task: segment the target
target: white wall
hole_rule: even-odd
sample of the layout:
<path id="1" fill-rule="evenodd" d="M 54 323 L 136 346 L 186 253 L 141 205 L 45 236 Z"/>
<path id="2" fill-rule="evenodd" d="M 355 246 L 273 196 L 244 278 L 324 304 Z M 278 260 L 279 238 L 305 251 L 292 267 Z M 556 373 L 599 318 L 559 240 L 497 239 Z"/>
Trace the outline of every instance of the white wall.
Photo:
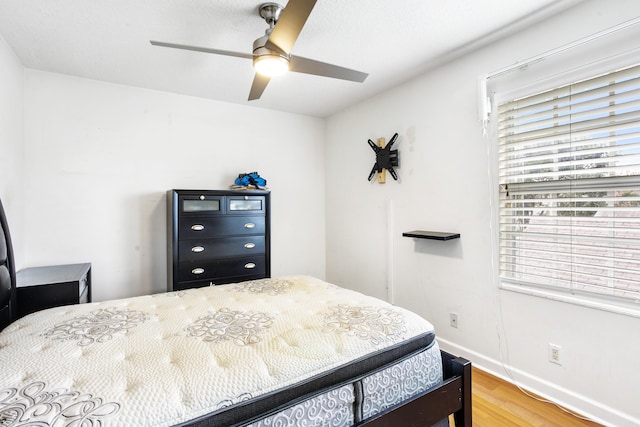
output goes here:
<path id="1" fill-rule="evenodd" d="M 23 235 L 24 223 L 23 214 L 25 157 L 24 152 L 23 119 L 23 69 L 22 64 L 0 35 L 0 152 L 2 156 L 0 160 L 0 195 L 9 224 L 15 251 L 16 264 L 19 268 L 24 254 Z"/>
<path id="2" fill-rule="evenodd" d="M 165 192 L 172 188 L 223 189 L 228 187 L 239 173 L 257 171 L 267 180 L 272 193 L 272 275 L 307 274 L 323 277 L 325 268 L 324 155 L 325 121 L 314 118 L 99 82 L 32 70 L 25 70 L 26 207 L 25 264 L 31 266 L 83 262 L 92 262 L 93 299 L 100 300 L 166 291 L 166 217 Z"/>
<path id="3" fill-rule="evenodd" d="M 435 324 L 442 346 L 471 358 L 477 364 L 504 376 L 503 363 L 520 382 L 612 425 L 640 425 L 635 386 L 640 380 L 640 324 L 637 319 L 497 290 L 492 269 L 490 186 L 486 143 L 482 138 L 476 112 L 476 77 L 639 15 L 640 5 L 636 0 L 589 1 L 534 28 L 444 66 L 387 93 L 330 118 L 327 122 L 312 118 L 115 85 L 29 70 L 24 78 L 20 63 L 0 39 L 0 152 L 11 157 L 11 166 L 0 168 L 0 196 L 8 209 L 20 266 L 91 261 L 94 268 L 94 296 L 96 300 L 164 291 L 166 277 L 164 192 L 171 188 L 225 188 L 239 172 L 258 170 L 272 187 L 272 274 L 304 273 L 324 277 L 325 263 L 327 279 L 383 298 L 387 296 L 387 276 L 392 275 L 396 302 L 429 318 Z M 375 157 L 365 141 L 390 136 L 400 133 L 401 181 L 379 185 L 365 181 Z M 402 231 L 425 229 L 461 232 L 462 239 L 443 243 L 402 238 Z M 547 362 L 547 342 L 562 344 L 565 363 L 560 367 Z M 448 327 L 449 312 L 459 313 L 459 329 Z M 459 113 L 454 121 L 446 114 L 455 108 Z"/>
<path id="4" fill-rule="evenodd" d="M 640 425 L 637 386 L 640 382 L 640 319 L 498 290 L 492 266 L 492 218 L 491 193 L 496 190 L 489 181 L 487 148 L 478 119 L 476 85 L 477 77 L 557 47 L 640 15 L 640 2 L 633 0 L 587 1 L 536 26 L 434 70 L 417 79 L 327 119 L 327 280 L 385 298 L 390 275 L 396 304 L 415 310 L 433 322 L 443 347 L 470 358 L 474 363 L 501 375 L 511 375 L 521 383 L 613 426 Z M 387 184 L 368 183 L 366 178 L 375 159 L 366 139 L 389 138 L 398 131 L 401 183 L 387 178 Z M 461 232 L 461 239 L 447 242 L 417 241 L 400 235 L 414 229 Z M 549 341 L 562 346 L 563 366 L 548 363 L 547 348 Z M 459 315 L 459 328 L 449 327 L 450 311 Z"/>

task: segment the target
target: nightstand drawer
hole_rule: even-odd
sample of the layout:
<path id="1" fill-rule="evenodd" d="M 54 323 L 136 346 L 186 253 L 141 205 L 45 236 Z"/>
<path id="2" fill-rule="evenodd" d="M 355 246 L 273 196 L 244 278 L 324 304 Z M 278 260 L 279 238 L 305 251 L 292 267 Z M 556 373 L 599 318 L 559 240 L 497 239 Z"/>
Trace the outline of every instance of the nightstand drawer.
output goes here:
<path id="1" fill-rule="evenodd" d="M 178 240 L 193 239 L 199 239 L 226 236 L 240 235 L 265 234 L 265 216 L 226 216 L 224 217 L 201 217 L 185 218 L 181 220 L 178 230 Z"/>
<path id="2" fill-rule="evenodd" d="M 232 237 L 216 239 L 200 240 L 184 240 L 179 242 L 179 252 L 178 256 L 180 261 L 202 260 L 216 258 L 226 258 L 259 254 L 265 253 L 265 236 L 247 236 L 245 237 Z"/>

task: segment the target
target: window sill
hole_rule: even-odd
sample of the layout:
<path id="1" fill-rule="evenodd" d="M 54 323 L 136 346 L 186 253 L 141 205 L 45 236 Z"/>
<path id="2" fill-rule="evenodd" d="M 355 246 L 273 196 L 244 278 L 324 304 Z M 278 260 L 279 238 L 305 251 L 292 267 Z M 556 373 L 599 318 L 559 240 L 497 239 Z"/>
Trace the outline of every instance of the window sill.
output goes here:
<path id="1" fill-rule="evenodd" d="M 530 286 L 501 281 L 500 285 L 500 289 L 519 293 L 537 297 L 581 306 L 633 317 L 640 318 L 640 303 L 636 303 L 621 301 L 615 301 L 607 300 L 606 297 L 602 298 L 598 298 L 582 295 L 571 294 L 547 289 L 538 288 Z"/>

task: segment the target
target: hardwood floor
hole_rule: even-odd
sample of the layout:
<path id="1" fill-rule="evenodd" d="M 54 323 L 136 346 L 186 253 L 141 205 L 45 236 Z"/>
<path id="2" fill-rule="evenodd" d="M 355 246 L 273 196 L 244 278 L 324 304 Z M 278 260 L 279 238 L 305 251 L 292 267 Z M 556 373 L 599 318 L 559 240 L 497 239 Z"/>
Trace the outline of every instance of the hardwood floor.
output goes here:
<path id="1" fill-rule="evenodd" d="M 597 427 L 601 424 L 584 420 L 566 412 L 551 403 L 542 402 L 526 395 L 515 386 L 503 380 L 473 367 L 472 380 L 473 408 L 473 427 L 497 427 L 530 426 L 559 427 Z"/>

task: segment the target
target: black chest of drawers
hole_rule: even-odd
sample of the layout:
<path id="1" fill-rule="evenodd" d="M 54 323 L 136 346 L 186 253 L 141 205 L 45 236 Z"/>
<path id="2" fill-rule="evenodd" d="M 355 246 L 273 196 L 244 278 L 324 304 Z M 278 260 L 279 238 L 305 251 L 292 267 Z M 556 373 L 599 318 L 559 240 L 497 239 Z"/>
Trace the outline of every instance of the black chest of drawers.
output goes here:
<path id="1" fill-rule="evenodd" d="M 270 221 L 269 214 L 270 192 L 261 190 L 169 190 L 167 194 L 168 222 L 168 291 L 228 283 L 270 277 Z"/>

